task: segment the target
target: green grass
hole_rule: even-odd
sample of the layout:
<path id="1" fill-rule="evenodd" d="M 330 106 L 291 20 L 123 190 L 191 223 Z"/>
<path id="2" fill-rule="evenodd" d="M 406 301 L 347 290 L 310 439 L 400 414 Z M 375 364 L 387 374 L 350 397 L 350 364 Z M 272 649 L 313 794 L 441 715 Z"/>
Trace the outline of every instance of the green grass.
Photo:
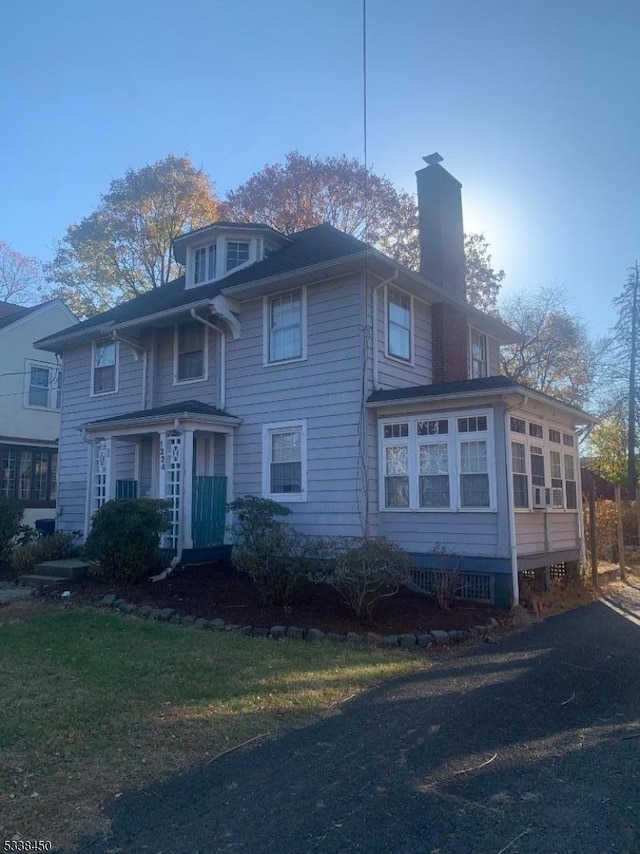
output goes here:
<path id="1" fill-rule="evenodd" d="M 425 660 L 399 653 L 344 645 L 262 640 L 146 622 L 106 612 L 59 606 L 17 603 L 3 610 L 0 625 L 0 671 L 2 683 L 2 714 L 0 718 L 0 824 L 8 840 L 14 835 L 52 839 L 54 846 L 69 845 L 85 830 L 106 829 L 98 807 L 126 788 L 146 784 L 211 759 L 224 750 L 262 733 L 272 733 L 285 724 L 301 724 L 327 710 L 344 698 L 394 676 L 422 667 Z"/>

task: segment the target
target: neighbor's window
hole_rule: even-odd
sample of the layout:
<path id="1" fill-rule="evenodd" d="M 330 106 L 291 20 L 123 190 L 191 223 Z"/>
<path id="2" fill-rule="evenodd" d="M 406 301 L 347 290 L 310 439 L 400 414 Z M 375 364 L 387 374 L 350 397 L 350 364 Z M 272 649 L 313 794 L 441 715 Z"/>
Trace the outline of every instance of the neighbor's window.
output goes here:
<path id="1" fill-rule="evenodd" d="M 407 361 L 411 361 L 411 297 L 393 288 L 388 288 L 387 315 L 388 339 L 388 355 Z"/>
<path id="2" fill-rule="evenodd" d="M 514 506 L 517 508 L 528 508 L 529 505 L 528 480 L 526 469 L 526 447 L 524 443 L 516 442 L 511 442 L 512 454 L 512 464 L 514 495 Z"/>
<path id="3" fill-rule="evenodd" d="M 302 300 L 302 291 L 296 291 L 291 293 L 270 298 L 269 303 L 268 331 L 269 339 L 268 362 L 276 362 L 303 357 Z"/>
<path id="4" fill-rule="evenodd" d="M 249 241 L 236 241 L 228 240 L 226 243 L 226 270 L 229 271 L 249 260 Z"/>
<path id="5" fill-rule="evenodd" d="M 265 496 L 298 501 L 303 500 L 306 493 L 305 457 L 306 453 L 305 431 L 302 422 L 291 425 L 265 425 L 263 429 L 263 443 L 265 468 L 263 474 L 263 489 Z"/>
<path id="6" fill-rule="evenodd" d="M 94 349 L 93 372 L 93 392 L 95 395 L 116 391 L 116 370 L 117 348 L 116 342 L 112 341 L 95 342 Z"/>
<path id="7" fill-rule="evenodd" d="M 18 446 L 0 446 L 0 494 L 20 500 L 28 506 L 53 506 L 56 495 L 57 452 L 51 449 L 35 448 L 26 448 Z"/>
<path id="8" fill-rule="evenodd" d="M 177 351 L 176 382 L 182 382 L 205 378 L 205 327 L 200 323 L 195 321 L 182 324 L 177 327 L 176 343 Z"/>
<path id="9" fill-rule="evenodd" d="M 198 285 L 215 279 L 216 267 L 217 247 L 215 242 L 206 246 L 196 249 L 194 253 L 194 284 Z"/>
<path id="10" fill-rule="evenodd" d="M 470 343 L 471 379 L 488 377 L 487 336 L 471 328 Z"/>
<path id="11" fill-rule="evenodd" d="M 27 380 L 27 398 L 26 403 L 30 407 L 53 409 L 59 408 L 59 376 L 58 367 L 32 363 L 28 365 Z"/>

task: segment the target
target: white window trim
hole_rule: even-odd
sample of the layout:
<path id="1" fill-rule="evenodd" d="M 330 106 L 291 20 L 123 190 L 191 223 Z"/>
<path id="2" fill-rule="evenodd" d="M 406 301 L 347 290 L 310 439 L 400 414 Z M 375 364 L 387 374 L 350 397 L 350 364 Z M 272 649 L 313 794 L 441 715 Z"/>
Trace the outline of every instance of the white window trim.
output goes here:
<path id="1" fill-rule="evenodd" d="M 413 294 L 393 285 L 385 285 L 385 292 L 384 315 L 384 354 L 386 358 L 394 362 L 407 366 L 415 367 L 415 299 Z M 389 348 L 389 295 L 391 290 L 394 290 L 409 298 L 410 302 L 410 324 L 409 331 L 410 339 L 409 343 L 410 347 L 410 359 L 405 359 L 390 353 Z"/>
<path id="2" fill-rule="evenodd" d="M 181 386 L 204 382 L 208 380 L 209 366 L 209 328 L 203 324 L 200 324 L 204 330 L 203 349 L 203 365 L 204 373 L 202 377 L 182 380 L 178 380 L 178 328 L 184 323 L 174 325 L 173 348 L 173 386 Z M 200 322 L 196 320 L 188 321 L 183 322 L 188 323 L 192 322 L 196 324 Z"/>
<path id="3" fill-rule="evenodd" d="M 263 367 L 271 367 L 306 361 L 308 356 L 307 353 L 307 286 L 302 286 L 301 288 L 291 289 L 263 296 Z M 270 361 L 270 303 L 272 299 L 288 295 L 288 294 L 300 293 L 301 297 L 301 356 L 294 357 L 280 360 Z"/>
<path id="4" fill-rule="evenodd" d="M 379 479 L 378 500 L 379 511 L 388 513 L 497 513 L 497 478 L 495 458 L 495 435 L 493 413 L 492 409 L 474 409 L 454 412 L 431 412 L 402 416 L 386 417 L 378 422 L 380 451 L 378 473 Z M 419 506 L 419 464 L 418 445 L 436 442 L 446 442 L 448 449 L 450 502 L 450 508 L 428 508 Z M 460 445 L 462 441 L 487 441 L 487 464 L 489 479 L 490 507 L 460 507 Z M 409 507 L 395 508 L 385 506 L 385 447 L 404 445 L 408 446 L 409 472 Z M 441 436 L 417 436 L 417 422 L 421 421 L 449 419 L 449 433 Z M 471 417 L 487 416 L 487 431 L 458 433 L 457 418 Z M 401 422 L 409 424 L 409 437 L 384 439 L 384 426 Z"/>
<path id="5" fill-rule="evenodd" d="M 23 401 L 24 408 L 42 411 L 58 413 L 61 408 L 51 405 L 55 393 L 60 394 L 60 385 L 56 390 L 51 383 L 57 372 L 60 383 L 60 366 L 57 364 L 48 363 L 36 360 L 28 359 L 25 362 L 25 377 Z M 48 404 L 44 406 L 29 403 L 31 371 L 32 366 L 49 370 L 48 393 Z"/>
<path id="6" fill-rule="evenodd" d="M 564 453 L 573 456 L 576 479 L 580 463 L 576 441 L 573 447 L 565 446 L 562 440 L 564 434 L 575 434 L 571 428 L 546 419 L 539 415 L 518 411 L 510 413 L 510 417 L 515 417 L 525 421 L 526 425 L 526 433 L 516 433 L 510 429 L 508 440 L 510 452 L 512 440 L 525 446 L 525 464 L 529 494 L 529 507 L 514 507 L 514 512 L 524 514 L 546 512 L 554 514 L 575 514 L 579 512 L 579 508 L 567 508 L 567 500 Z M 531 446 L 542 447 L 545 469 L 545 489 L 552 490 L 551 477 L 551 451 L 559 452 L 562 473 L 563 507 L 550 505 L 543 508 L 534 508 L 532 497 Z M 543 438 L 530 436 L 529 423 L 534 423 L 542 426 L 543 432 Z M 552 442 L 549 438 L 549 428 L 558 431 L 561 436 L 561 443 Z M 580 504 L 579 495 L 576 503 Z M 572 482 L 578 483 L 577 479 Z"/>
<path id="7" fill-rule="evenodd" d="M 256 254 L 257 250 L 255 238 L 245 236 L 241 237 L 237 237 L 227 234 L 224 238 L 224 249 L 222 263 L 223 276 L 228 276 L 245 267 L 253 263 L 256 259 Z M 247 260 L 227 270 L 228 246 L 229 242 L 238 243 L 244 243 L 248 244 L 248 256 Z"/>
<path id="8" fill-rule="evenodd" d="M 293 503 L 307 502 L 307 422 L 305 418 L 299 420 L 282 422 L 268 423 L 262 425 L 262 497 L 270 499 L 284 504 Z M 292 430 L 300 430 L 301 436 L 300 446 L 301 450 L 301 493 L 270 493 L 271 437 L 274 433 L 291 431 Z"/>
<path id="9" fill-rule="evenodd" d="M 469 362 L 469 378 L 473 380 L 473 350 L 472 345 L 474 333 L 483 337 L 485 344 L 485 365 L 486 373 L 482 376 L 487 377 L 490 375 L 489 368 L 489 336 L 485 333 L 475 327 L 469 326 L 468 340 Z"/>
<path id="10" fill-rule="evenodd" d="M 108 339 L 99 339 L 101 340 L 92 342 L 91 361 L 90 366 L 91 374 L 90 397 L 103 397 L 112 394 L 118 393 L 119 385 L 119 342 Z M 115 376 L 114 389 L 108 391 L 96 392 L 94 388 L 95 368 L 95 356 L 96 344 L 100 344 L 104 342 L 115 344 Z"/>

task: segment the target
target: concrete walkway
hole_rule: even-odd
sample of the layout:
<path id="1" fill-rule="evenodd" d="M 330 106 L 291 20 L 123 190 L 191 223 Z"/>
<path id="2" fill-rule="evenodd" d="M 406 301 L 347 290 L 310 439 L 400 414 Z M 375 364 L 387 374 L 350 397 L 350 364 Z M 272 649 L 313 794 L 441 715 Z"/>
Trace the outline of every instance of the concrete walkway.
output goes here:
<path id="1" fill-rule="evenodd" d="M 640 849 L 640 627 L 600 602 L 532 626 L 495 644 L 480 643 L 437 662 L 425 672 L 388 683 L 340 707 L 337 715 L 283 734 L 147 790 L 127 794 L 106 807 L 113 823 L 109 839 L 85 839 L 80 848 L 95 854 L 136 851 L 179 854 L 226 852 L 296 854 L 353 852 L 407 854 L 632 854 Z M 640 591 L 631 592 L 632 604 L 640 609 Z"/>

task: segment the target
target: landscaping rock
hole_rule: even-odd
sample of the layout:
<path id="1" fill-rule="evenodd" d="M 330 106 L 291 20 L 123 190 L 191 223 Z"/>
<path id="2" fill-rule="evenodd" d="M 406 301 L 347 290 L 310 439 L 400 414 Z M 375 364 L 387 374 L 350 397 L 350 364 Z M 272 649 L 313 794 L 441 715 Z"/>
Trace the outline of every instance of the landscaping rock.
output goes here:
<path id="1" fill-rule="evenodd" d="M 413 634 L 404 634 L 399 636 L 399 643 L 402 648 L 412 648 L 416 646 L 416 636 Z"/>
<path id="2" fill-rule="evenodd" d="M 236 634 L 245 636 L 249 636 L 253 635 L 253 628 L 250 624 L 245 626 L 240 627 L 236 630 Z"/>
<path id="3" fill-rule="evenodd" d="M 498 622 L 495 618 L 491 617 L 487 620 L 487 629 L 490 631 L 499 627 L 499 623 Z"/>
<path id="4" fill-rule="evenodd" d="M 450 638 L 452 642 L 456 643 L 464 640 L 464 634 L 458 630 L 452 630 L 448 632 Z"/>
<path id="5" fill-rule="evenodd" d="M 269 629 L 262 627 L 253 627 L 253 637 L 269 637 Z"/>
<path id="6" fill-rule="evenodd" d="M 169 621 L 171 623 L 176 624 L 180 624 L 182 618 L 180 614 L 178 613 L 174 613 L 171 617 Z"/>
<path id="7" fill-rule="evenodd" d="M 473 627 L 477 631 L 480 636 L 483 636 L 487 631 L 487 627 L 482 625 L 478 625 Z"/>
<path id="8" fill-rule="evenodd" d="M 347 640 L 345 635 L 333 632 L 326 633 L 327 640 L 335 642 L 343 642 Z"/>
<path id="9" fill-rule="evenodd" d="M 383 636 L 372 632 L 368 632 L 365 639 L 367 643 L 375 644 L 377 645 L 383 643 Z"/>
<path id="10" fill-rule="evenodd" d="M 168 622 L 171 618 L 175 612 L 175 610 L 171 608 L 165 608 L 158 611 L 157 619 L 161 621 Z"/>
<path id="11" fill-rule="evenodd" d="M 323 640 L 325 637 L 325 633 L 320 630 L 315 628 L 311 628 L 307 634 L 307 641 L 313 642 Z"/>
<path id="12" fill-rule="evenodd" d="M 473 638 L 477 638 L 480 636 L 480 632 L 479 632 L 477 627 L 473 627 L 469 629 L 467 633 L 468 633 L 469 637 Z"/>
<path id="13" fill-rule="evenodd" d="M 417 642 L 418 646 L 424 648 L 428 648 L 433 645 L 433 637 L 429 634 L 418 634 L 417 637 Z"/>
<path id="14" fill-rule="evenodd" d="M 114 605 L 118 597 L 114 594 L 106 594 L 100 602 L 100 605 L 110 607 Z"/>
<path id="15" fill-rule="evenodd" d="M 194 627 L 200 629 L 204 629 L 209 628 L 209 621 L 205 618 L 200 617 L 200 618 L 195 619 L 193 623 Z"/>
<path id="16" fill-rule="evenodd" d="M 276 639 L 280 639 L 286 637 L 287 631 L 287 626 L 278 625 L 276 626 L 272 626 L 270 630 L 270 634 L 272 638 Z"/>
<path id="17" fill-rule="evenodd" d="M 357 633 L 353 632 L 348 632 L 346 636 L 347 642 L 354 643 L 361 643 L 363 639 L 363 636 Z"/>
<path id="18" fill-rule="evenodd" d="M 225 621 L 219 618 L 216 618 L 210 621 L 210 628 L 216 631 L 222 631 L 225 626 Z"/>
<path id="19" fill-rule="evenodd" d="M 241 627 L 237 624 L 226 624 L 224 628 L 224 631 L 229 632 L 234 632 Z"/>
<path id="20" fill-rule="evenodd" d="M 143 617 L 144 618 L 148 617 L 152 610 L 150 606 L 146 605 L 143 605 L 138 608 L 138 612 L 137 613 L 139 617 Z"/>
<path id="21" fill-rule="evenodd" d="M 432 630 L 431 635 L 436 645 L 448 645 L 451 643 L 451 639 L 449 633 L 445 631 L 441 630 Z"/>
<path id="22" fill-rule="evenodd" d="M 300 627 L 289 626 L 287 630 L 287 636 L 293 638 L 301 640 L 304 638 L 304 629 Z"/>
<path id="23" fill-rule="evenodd" d="M 398 645 L 398 635 L 388 635 L 383 638 L 383 643 L 387 646 L 392 646 L 394 647 Z"/>
<path id="24" fill-rule="evenodd" d="M 137 606 L 132 603 L 125 602 L 118 606 L 118 610 L 123 613 L 127 614 L 131 614 L 137 612 Z"/>
<path id="25" fill-rule="evenodd" d="M 114 609 L 120 610 L 118 609 L 120 609 L 122 605 L 128 604 L 126 600 L 121 598 L 116 598 L 113 604 Z"/>
<path id="26" fill-rule="evenodd" d="M 152 608 L 150 611 L 148 616 L 149 620 L 157 620 L 159 617 L 160 611 L 161 609 L 156 608 Z"/>
<path id="27" fill-rule="evenodd" d="M 181 624 L 185 626 L 193 626 L 195 622 L 196 618 L 194 615 L 187 615 L 181 618 Z"/>

